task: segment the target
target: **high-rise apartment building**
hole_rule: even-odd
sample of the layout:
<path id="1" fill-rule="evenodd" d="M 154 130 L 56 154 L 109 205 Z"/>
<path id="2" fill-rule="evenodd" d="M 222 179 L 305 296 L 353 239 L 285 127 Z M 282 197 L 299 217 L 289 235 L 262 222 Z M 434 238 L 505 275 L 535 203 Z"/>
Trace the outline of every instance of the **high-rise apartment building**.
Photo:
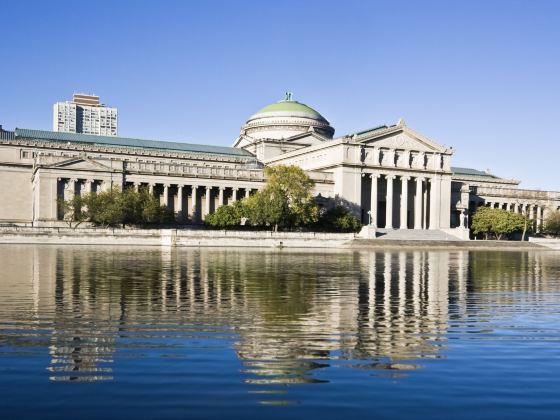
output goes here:
<path id="1" fill-rule="evenodd" d="M 108 107 L 100 103 L 99 97 L 94 95 L 78 94 L 73 94 L 73 101 L 59 102 L 54 104 L 53 115 L 53 131 L 64 132 L 91 134 L 106 136 L 117 136 L 117 108 Z"/>

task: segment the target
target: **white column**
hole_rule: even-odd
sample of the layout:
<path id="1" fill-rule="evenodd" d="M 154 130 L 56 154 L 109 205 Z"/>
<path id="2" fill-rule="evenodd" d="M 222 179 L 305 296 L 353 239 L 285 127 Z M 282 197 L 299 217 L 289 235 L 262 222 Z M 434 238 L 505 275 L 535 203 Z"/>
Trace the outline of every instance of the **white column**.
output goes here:
<path id="1" fill-rule="evenodd" d="M 219 187 L 219 198 L 218 203 L 219 201 L 219 206 L 223 206 L 224 204 L 224 187 Z"/>
<path id="2" fill-rule="evenodd" d="M 439 218 L 439 207 L 438 203 L 440 194 L 439 193 L 439 181 L 436 174 L 435 178 L 430 178 L 430 186 L 431 184 L 430 193 L 430 198 L 429 202 L 430 208 L 430 216 L 429 229 L 440 229 Z"/>
<path id="3" fill-rule="evenodd" d="M 168 207 L 168 202 L 169 202 L 168 198 L 169 194 L 169 184 L 164 184 L 163 195 L 163 201 L 162 205 L 166 207 Z"/>
<path id="4" fill-rule="evenodd" d="M 154 189 L 155 183 L 149 183 L 149 194 L 152 195 L 154 194 Z"/>
<path id="5" fill-rule="evenodd" d="M 66 201 L 70 200 L 74 197 L 75 193 L 75 184 L 76 180 L 74 179 L 69 179 L 65 181 L 64 192 L 64 200 Z"/>
<path id="6" fill-rule="evenodd" d="M 238 188 L 232 188 L 232 202 L 238 201 L 237 200 L 237 196 Z"/>
<path id="7" fill-rule="evenodd" d="M 378 201 L 378 182 L 379 174 L 371 174 L 371 195 L 370 204 L 371 220 L 371 224 L 375 226 L 377 225 Z"/>
<path id="8" fill-rule="evenodd" d="M 426 179 L 426 185 L 423 191 L 423 196 L 422 205 L 423 211 L 422 209 L 423 214 L 422 223 L 424 229 L 427 229 L 428 225 L 427 214 L 428 216 L 428 205 L 427 198 L 428 194 L 427 181 Z"/>
<path id="9" fill-rule="evenodd" d="M 197 216 L 197 190 L 198 186 L 194 185 L 192 187 L 192 208 L 191 212 L 192 216 L 192 221 L 194 222 Z"/>
<path id="10" fill-rule="evenodd" d="M 245 198 L 249 197 L 250 195 L 250 188 L 246 188 L 245 191 Z"/>
<path id="11" fill-rule="evenodd" d="M 183 185 L 178 185 L 177 188 L 177 199 L 176 210 L 182 220 L 183 216 L 182 214 L 183 208 Z"/>
<path id="12" fill-rule="evenodd" d="M 93 192 L 93 181 L 91 180 L 86 180 L 84 183 L 84 188 L 83 193 L 85 194 L 89 194 L 89 193 Z"/>
<path id="13" fill-rule="evenodd" d="M 408 205 L 408 182 L 410 178 L 407 176 L 401 176 L 401 190 L 400 213 L 400 229 L 407 229 L 408 227 L 407 223 Z"/>
<path id="14" fill-rule="evenodd" d="M 385 228 L 389 229 L 393 229 L 393 217 L 392 219 L 393 213 L 393 179 L 396 177 L 392 175 L 387 175 L 386 178 L 387 182 L 386 195 L 386 223 Z"/>
<path id="15" fill-rule="evenodd" d="M 422 202 L 423 196 L 422 189 L 423 178 L 419 177 L 416 177 L 416 192 L 415 199 L 414 222 L 414 229 L 422 229 Z"/>
<path id="16" fill-rule="evenodd" d="M 461 228 L 465 228 L 465 216 L 466 210 L 462 209 L 461 208 L 459 217 L 460 221 L 459 226 Z"/>
<path id="17" fill-rule="evenodd" d="M 205 205 L 205 211 L 206 215 L 210 214 L 210 206 L 211 202 L 210 200 L 211 196 L 211 192 L 212 188 L 211 186 L 207 186 L 206 188 Z"/>

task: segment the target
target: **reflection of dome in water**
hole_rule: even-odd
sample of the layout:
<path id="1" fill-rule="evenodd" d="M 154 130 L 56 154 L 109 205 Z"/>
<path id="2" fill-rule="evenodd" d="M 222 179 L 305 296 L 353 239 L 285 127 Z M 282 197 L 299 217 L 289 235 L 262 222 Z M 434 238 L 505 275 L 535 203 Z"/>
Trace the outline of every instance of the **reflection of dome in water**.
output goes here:
<path id="1" fill-rule="evenodd" d="M 246 123 L 242 128 L 242 133 L 256 139 L 265 138 L 276 139 L 287 138 L 310 131 L 314 131 L 323 136 L 328 138 L 332 138 L 334 134 L 334 128 L 330 126 L 329 122 L 318 112 L 312 108 L 302 103 L 292 100 L 291 94 L 287 93 L 286 99 L 266 106 L 250 117 Z"/>

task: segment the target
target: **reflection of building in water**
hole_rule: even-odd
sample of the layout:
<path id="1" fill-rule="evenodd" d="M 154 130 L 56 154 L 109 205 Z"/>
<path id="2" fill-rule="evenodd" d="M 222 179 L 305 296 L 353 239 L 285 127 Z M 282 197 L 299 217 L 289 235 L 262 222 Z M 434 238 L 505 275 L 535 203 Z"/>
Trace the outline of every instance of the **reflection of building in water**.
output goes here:
<path id="1" fill-rule="evenodd" d="M 97 279 L 96 264 L 90 259 L 82 257 L 81 253 L 70 251 L 66 248 L 59 248 L 56 253 L 55 287 L 54 294 L 53 332 L 49 349 L 51 356 L 51 363 L 49 370 L 53 373 L 52 380 L 94 381 L 111 379 L 115 337 L 119 327 L 114 321 L 113 314 L 118 314 L 118 307 L 104 296 L 98 296 L 96 289 L 98 285 Z"/>
<path id="2" fill-rule="evenodd" d="M 472 310 L 472 296 L 480 291 L 535 292 L 550 290 L 544 278 L 554 278 L 550 270 L 553 255 L 544 253 L 482 253 L 463 251 L 443 252 L 406 251 L 329 253 L 251 252 L 230 250 L 210 251 L 188 250 L 166 251 L 155 250 L 129 251 L 110 249 L 0 246 L 0 265 L 3 269 L 0 294 L 3 300 L 0 311 L 5 327 L 27 325 L 33 330 L 51 329 L 49 348 L 53 379 L 95 380 L 111 378 L 116 349 L 122 352 L 153 346 L 154 339 L 179 338 L 183 350 L 193 349 L 207 338 L 220 340 L 227 352 L 233 339 L 236 353 L 242 363 L 247 382 L 263 384 L 308 382 L 322 380 L 316 370 L 336 362 L 367 368 L 405 369 L 415 367 L 415 359 L 439 356 L 452 320 Z M 529 299 L 539 295 L 503 293 L 497 297 L 482 294 L 478 299 Z M 41 334 L 32 331 L 25 337 L 27 346 L 45 347 Z M 21 337 L 0 330 L 9 343 L 17 347 Z"/>

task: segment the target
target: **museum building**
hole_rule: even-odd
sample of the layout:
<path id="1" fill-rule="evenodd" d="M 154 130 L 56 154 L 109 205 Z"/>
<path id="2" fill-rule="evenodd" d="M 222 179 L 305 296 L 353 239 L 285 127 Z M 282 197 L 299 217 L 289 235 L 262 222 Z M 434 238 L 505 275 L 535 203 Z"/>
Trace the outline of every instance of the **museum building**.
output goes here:
<path id="1" fill-rule="evenodd" d="M 454 151 L 409 128 L 402 119 L 392 125 L 383 125 L 338 137 L 329 122 L 316 110 L 292 99 L 288 93 L 286 99 L 266 106 L 249 118 L 230 147 L 27 129 L 3 130 L 0 125 L 0 191 L 4 200 L 0 207 L 0 223 L 46 226 L 58 226 L 64 224 L 57 199 L 116 187 L 146 188 L 175 213 L 178 224 L 197 224 L 219 207 L 248 196 L 265 184 L 264 167 L 272 165 L 297 165 L 306 171 L 315 183 L 315 193 L 320 206 L 342 204 L 351 209 L 364 222 L 384 229 L 447 230 L 467 229 L 472 214 L 478 206 L 485 205 L 528 214 L 539 230 L 548 212 L 560 209 L 560 192 L 519 189 L 519 181 L 501 178 L 486 172 L 450 166 Z"/>

